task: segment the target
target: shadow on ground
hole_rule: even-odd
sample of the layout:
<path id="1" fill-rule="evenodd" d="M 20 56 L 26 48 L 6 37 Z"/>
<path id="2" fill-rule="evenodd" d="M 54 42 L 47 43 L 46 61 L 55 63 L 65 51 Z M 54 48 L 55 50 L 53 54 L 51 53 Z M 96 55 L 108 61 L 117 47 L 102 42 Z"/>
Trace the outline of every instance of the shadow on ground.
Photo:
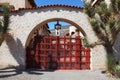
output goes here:
<path id="1" fill-rule="evenodd" d="M 19 70 L 18 70 L 15 68 L 2 68 L 4 69 L 0 69 L 0 78 L 3 78 L 15 76 L 21 74 L 22 74 L 23 71 Z"/>
<path id="2" fill-rule="evenodd" d="M 54 72 L 56 70 L 43 70 L 30 68 L 31 69 L 26 69 L 25 72 L 27 72 L 29 74 L 42 75 L 43 75 L 43 72 Z"/>
<path id="3" fill-rule="evenodd" d="M 0 78 L 5 78 L 14 76 L 22 74 L 24 72 L 28 74 L 35 75 L 43 75 L 42 70 L 36 69 L 24 69 L 26 70 L 15 68 L 17 67 L 12 67 L 10 68 L 6 68 L 0 69 Z M 47 71 L 50 72 L 52 71 Z"/>

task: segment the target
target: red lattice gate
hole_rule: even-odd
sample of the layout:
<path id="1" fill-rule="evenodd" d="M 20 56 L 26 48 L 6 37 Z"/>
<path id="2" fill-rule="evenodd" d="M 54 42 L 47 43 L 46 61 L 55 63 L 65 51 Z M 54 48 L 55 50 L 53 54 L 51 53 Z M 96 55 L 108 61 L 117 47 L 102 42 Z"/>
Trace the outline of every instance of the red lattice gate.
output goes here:
<path id="1" fill-rule="evenodd" d="M 47 36 L 43 37 L 40 36 L 36 37 L 35 36 L 34 44 L 32 48 L 27 48 L 27 54 L 26 58 L 27 56 L 26 63 L 28 68 L 39 68 L 43 70 L 56 69 L 90 69 L 90 48 L 88 48 L 82 47 L 81 39 L 80 36 L 77 36 L 73 38 L 69 36 L 70 37 L 66 36 Z"/>

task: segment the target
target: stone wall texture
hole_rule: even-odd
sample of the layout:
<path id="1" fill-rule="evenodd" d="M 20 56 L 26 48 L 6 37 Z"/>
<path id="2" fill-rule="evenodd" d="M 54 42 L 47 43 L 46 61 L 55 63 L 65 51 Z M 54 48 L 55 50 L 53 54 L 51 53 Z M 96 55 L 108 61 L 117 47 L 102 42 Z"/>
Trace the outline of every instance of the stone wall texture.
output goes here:
<path id="1" fill-rule="evenodd" d="M 25 62 L 26 58 L 25 53 L 26 55 L 25 48 L 27 46 L 25 46 L 29 35 L 34 28 L 39 24 L 40 24 L 45 21 L 49 19 L 60 18 L 65 19 L 71 21 L 80 26 L 85 33 L 86 33 L 86 37 L 87 37 L 89 42 L 92 43 L 98 40 L 90 25 L 86 15 L 84 14 L 82 10 L 78 9 L 73 9 L 61 7 L 51 7 L 49 8 L 38 9 L 30 10 L 22 10 L 18 12 L 13 12 L 10 19 L 11 20 L 10 27 L 13 31 L 14 35 L 14 40 L 12 40 L 8 42 L 4 42 L 0 48 L 0 67 L 17 66 L 25 66 Z M 91 49 L 91 69 L 105 69 L 106 67 L 106 53 L 105 48 L 101 45 L 100 45 Z"/>

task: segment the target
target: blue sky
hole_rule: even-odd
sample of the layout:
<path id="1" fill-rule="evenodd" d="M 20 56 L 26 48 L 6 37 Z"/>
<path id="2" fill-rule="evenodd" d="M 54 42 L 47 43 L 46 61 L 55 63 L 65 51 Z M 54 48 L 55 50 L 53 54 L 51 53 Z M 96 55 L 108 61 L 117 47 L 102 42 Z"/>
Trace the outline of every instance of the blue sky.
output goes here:
<path id="1" fill-rule="evenodd" d="M 66 5 L 77 6 L 82 7 L 83 5 L 82 1 L 80 0 L 33 0 L 36 2 L 37 6 L 41 6 L 55 4 L 62 4 Z M 49 22 L 48 24 L 50 28 L 51 29 L 49 30 L 54 29 L 54 24 L 56 24 L 56 22 Z M 59 23 L 63 26 L 69 25 L 70 24 L 65 22 L 61 22 Z"/>
<path id="2" fill-rule="evenodd" d="M 62 4 L 76 6 L 83 6 L 83 4 L 81 0 L 35 0 L 36 4 L 39 6 L 47 5 L 54 4 Z"/>
<path id="3" fill-rule="evenodd" d="M 52 22 L 50 22 L 48 23 L 49 27 L 50 30 L 54 29 L 54 25 L 58 22 L 56 21 Z M 60 26 L 66 26 L 71 24 L 68 23 L 59 21 L 61 22 L 58 23 L 62 25 Z"/>

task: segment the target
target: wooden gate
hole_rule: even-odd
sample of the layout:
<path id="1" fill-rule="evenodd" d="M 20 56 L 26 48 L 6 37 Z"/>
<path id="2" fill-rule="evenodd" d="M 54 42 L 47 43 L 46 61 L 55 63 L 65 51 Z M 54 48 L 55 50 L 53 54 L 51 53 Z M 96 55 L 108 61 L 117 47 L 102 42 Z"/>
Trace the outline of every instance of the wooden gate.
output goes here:
<path id="1" fill-rule="evenodd" d="M 28 58 L 26 60 L 27 68 L 39 68 L 43 70 L 47 70 L 54 69 L 52 70 L 59 69 L 63 69 L 61 70 L 66 69 L 90 69 L 90 48 L 86 48 L 82 46 L 81 40 L 80 36 L 77 36 L 73 38 L 74 37 L 68 36 L 46 36 L 42 37 L 40 36 L 36 36 L 33 43 L 34 44 L 32 48 L 30 48 L 28 47 L 26 51 L 27 53 L 26 57 Z"/>

